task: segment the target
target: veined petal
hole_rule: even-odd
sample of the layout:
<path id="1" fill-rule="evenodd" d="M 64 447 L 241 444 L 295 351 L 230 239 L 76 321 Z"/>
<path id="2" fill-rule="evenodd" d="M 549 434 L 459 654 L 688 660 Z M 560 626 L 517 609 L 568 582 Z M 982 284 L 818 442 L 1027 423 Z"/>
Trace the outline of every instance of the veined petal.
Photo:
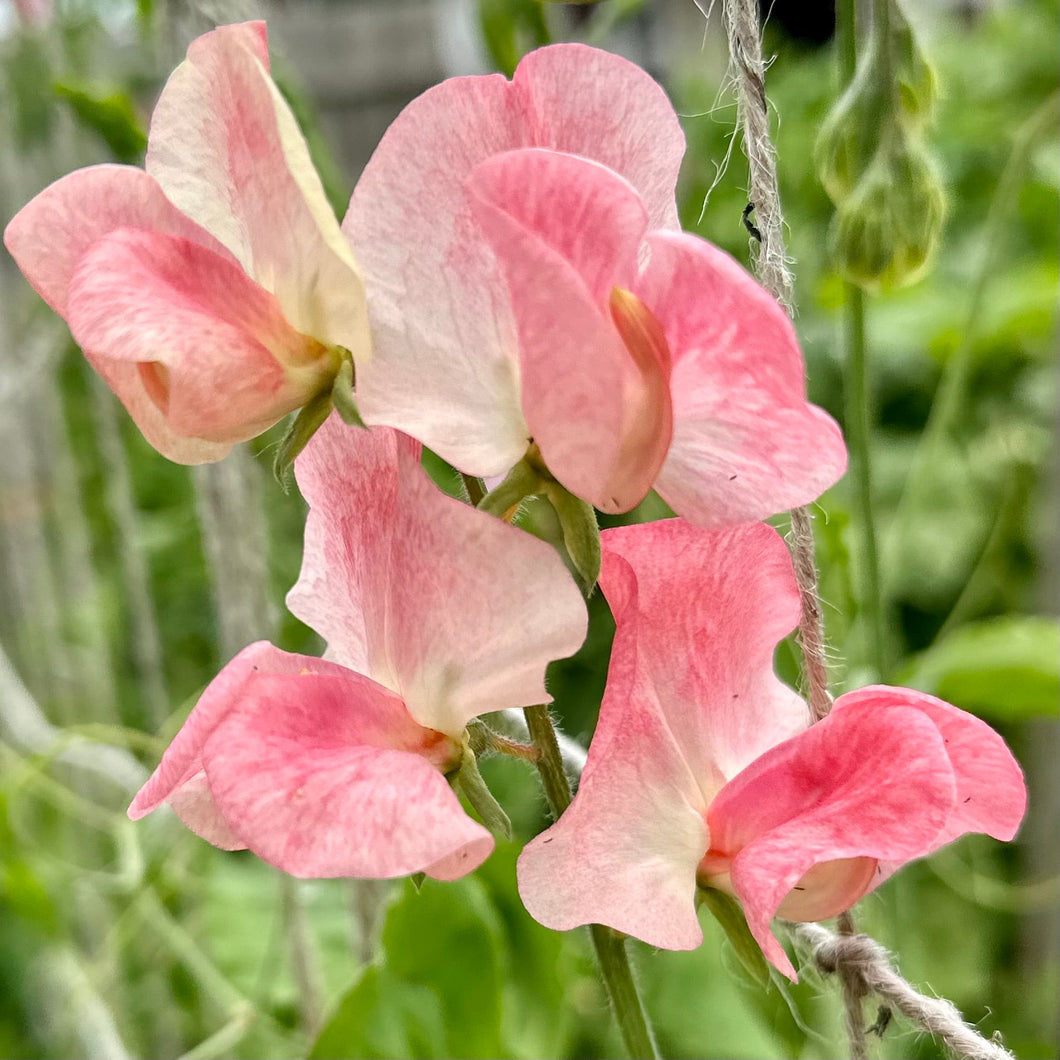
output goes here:
<path id="1" fill-rule="evenodd" d="M 551 151 L 524 150 L 494 156 L 473 170 L 468 185 L 477 221 L 494 248 L 505 276 L 518 331 L 524 415 L 549 470 L 572 492 L 608 512 L 628 511 L 647 494 L 667 452 L 671 428 L 668 357 L 636 357 L 627 347 L 610 311 L 614 287 L 629 287 L 635 273 L 637 249 L 647 228 L 647 215 L 638 194 L 622 177 L 593 162 Z"/>
<path id="2" fill-rule="evenodd" d="M 395 426 L 418 438 L 463 471 L 484 475 L 503 474 L 522 457 L 529 434 L 520 405 L 515 326 L 503 280 L 493 254 L 473 219 L 463 187 L 473 168 L 496 153 L 538 146 L 597 160 L 627 179 L 645 199 L 652 224 L 677 226 L 674 192 L 684 141 L 676 115 L 660 87 L 631 62 L 582 45 L 565 44 L 539 50 L 523 59 L 511 84 L 498 75 L 449 79 L 415 99 L 391 125 L 357 184 L 343 228 L 358 251 L 370 295 L 374 358 L 358 375 L 358 402 L 366 421 Z"/>
<path id="3" fill-rule="evenodd" d="M 804 701 L 775 677 L 772 663 L 774 648 L 797 624 L 800 611 L 799 596 L 789 553 L 779 534 L 766 524 L 754 524 L 723 531 L 705 531 L 680 518 L 605 530 L 601 538 L 604 559 L 600 585 L 612 608 L 612 571 L 621 569 L 619 557 L 631 568 L 637 580 L 637 650 L 641 669 L 650 680 L 669 728 L 708 800 L 718 789 L 765 750 L 806 728 L 810 716 Z"/>
<path id="4" fill-rule="evenodd" d="M 870 686 L 839 696 L 832 710 L 882 711 L 891 708 L 910 708 L 921 711 L 934 722 L 941 736 L 952 767 L 956 786 L 956 800 L 945 825 L 932 843 L 932 851 L 968 832 L 982 832 L 1004 842 L 1014 838 L 1026 810 L 1027 794 L 1022 770 L 999 734 L 979 718 L 933 696 L 909 689 L 886 686 Z"/>
<path id="5" fill-rule="evenodd" d="M 269 76 L 264 23 L 223 26 L 194 40 L 185 61 L 171 74 L 153 114 L 145 167 L 179 209 L 216 236 L 235 256 L 249 275 L 276 296 L 291 327 L 328 345 L 344 345 L 360 361 L 369 355 L 366 306 L 359 270 L 331 210 L 294 117 Z"/>
<path id="6" fill-rule="evenodd" d="M 400 699 L 361 675 L 347 671 L 341 674 L 256 675 L 204 744 L 202 755 L 207 779 L 216 804 L 235 834 L 256 854 L 292 875 L 310 877 L 344 876 L 386 878 L 426 870 L 442 860 L 459 857 L 465 874 L 481 863 L 494 847 L 489 833 L 465 814 L 442 772 L 459 754 L 459 747 L 446 736 L 415 724 Z"/>
<path id="7" fill-rule="evenodd" d="M 645 672 L 638 646 L 642 623 L 638 614 L 637 579 L 627 561 L 605 551 L 603 584 L 616 621 L 616 632 L 599 720 L 575 799 L 559 821 L 524 847 L 518 863 L 519 892 L 529 913 L 542 924 L 559 931 L 590 923 L 601 923 L 666 949 L 693 949 L 703 940 L 695 909 L 695 868 L 706 849 L 705 800 L 667 718 L 650 673 Z"/>
<path id="8" fill-rule="evenodd" d="M 826 413 L 806 401 L 803 360 L 789 319 L 773 298 L 725 253 L 691 235 L 657 232 L 648 237 L 651 261 L 633 289 L 662 324 L 672 356 L 673 439 L 655 488 L 677 512 L 701 526 L 716 527 L 756 520 L 813 500 L 840 478 L 846 468 L 846 452 L 838 426 Z"/>
<path id="9" fill-rule="evenodd" d="M 457 736 L 472 717 L 501 708 L 548 701 L 543 674 L 549 661 L 572 654 L 585 638 L 586 614 L 580 594 L 556 553 L 542 541 L 440 493 L 419 465 L 418 447 L 394 431 L 380 427 L 369 431 L 347 428 L 334 414 L 313 438 L 296 463 L 296 478 L 309 506 L 302 574 L 288 597 L 288 607 L 329 641 L 329 655 L 399 693 L 417 723 Z"/>
<path id="10" fill-rule="evenodd" d="M 156 180 L 135 167 L 108 164 L 81 169 L 54 182 L 17 213 L 5 229 L 4 243 L 31 285 L 54 310 L 66 319 L 70 284 L 83 254 L 102 238 L 117 229 L 138 229 L 187 239 L 232 261 L 228 251 L 205 230 L 185 216 L 167 199 Z"/>
<path id="11" fill-rule="evenodd" d="M 534 122 L 534 141 L 524 146 L 539 146 L 591 159 L 622 175 L 635 188 L 646 204 L 652 228 L 680 228 L 675 199 L 676 183 L 686 144 L 676 112 L 660 85 L 637 65 L 611 53 L 571 42 L 539 49 L 525 56 L 514 73 L 513 85 L 524 94 Z"/>
<path id="12" fill-rule="evenodd" d="M 344 672 L 343 668 L 316 658 L 283 652 L 268 642 L 260 641 L 246 647 L 225 666 L 207 687 L 180 730 L 167 749 L 155 771 L 135 797 L 127 812 L 134 821 L 151 812 L 168 799 L 179 788 L 202 771 L 201 756 L 205 742 L 242 694 L 247 681 L 256 674 L 329 673 Z"/>
<path id="13" fill-rule="evenodd" d="M 274 297 L 252 281 L 232 261 L 190 240 L 136 229 L 119 229 L 98 240 L 81 258 L 69 287 L 68 318 L 74 338 L 91 353 L 94 363 L 107 359 L 139 362 L 140 384 L 176 434 L 228 444 L 254 436 L 312 397 L 334 369 L 328 351 L 314 340 L 295 332 L 284 318 Z"/>
<path id="14" fill-rule="evenodd" d="M 928 716 L 915 710 L 894 708 L 890 710 L 842 710 L 760 756 L 720 791 L 707 812 L 711 846 L 707 866 L 731 857 L 731 888 L 742 904 L 749 928 L 770 961 L 789 978 L 796 978 L 790 961 L 770 931 L 770 921 L 794 887 L 813 885 L 813 867 L 854 859 L 905 861 L 926 853 L 951 812 L 955 801 L 954 779 L 942 738 Z M 799 896 L 807 914 L 822 918 L 838 913 L 871 887 L 872 875 L 863 862 L 837 867 L 816 881 L 827 890 L 816 903 L 806 894 Z M 829 875 L 840 873 L 839 887 Z"/>

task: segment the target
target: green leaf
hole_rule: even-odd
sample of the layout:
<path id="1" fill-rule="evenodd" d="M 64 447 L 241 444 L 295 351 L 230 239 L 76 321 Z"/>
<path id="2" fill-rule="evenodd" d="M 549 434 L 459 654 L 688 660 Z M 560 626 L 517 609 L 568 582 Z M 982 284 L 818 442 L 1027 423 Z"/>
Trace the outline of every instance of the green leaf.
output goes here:
<path id="1" fill-rule="evenodd" d="M 339 1003 L 310 1051 L 310 1059 L 370 1057 L 444 1058 L 449 1057 L 484 1058 L 505 1055 L 500 1036 L 500 930 L 496 914 L 481 883 L 472 876 L 452 883 L 427 882 L 419 892 L 409 883 L 402 898 L 390 908 L 382 934 L 382 961 L 366 970 Z"/>
<path id="2" fill-rule="evenodd" d="M 959 628 L 916 658 L 903 679 L 913 687 L 938 696 L 964 709 L 1001 721 L 1037 716 L 1056 717 L 1060 708 L 1060 624 L 1056 618 L 1037 616 L 1007 616 L 980 621 Z"/>
<path id="3" fill-rule="evenodd" d="M 438 997 L 430 988 L 406 982 L 384 967 L 368 966 L 354 987 L 347 992 L 322 1030 L 308 1055 L 309 1060 L 343 1060 L 347 1058 L 442 1057 L 446 1055 L 440 1048 L 446 1039 L 445 1017 Z"/>
<path id="4" fill-rule="evenodd" d="M 741 965 L 754 981 L 764 989 L 770 984 L 769 966 L 759 945 L 752 936 L 740 905 L 734 898 L 714 888 L 700 888 L 697 892 L 699 899 L 709 910 L 723 929 Z"/>
<path id="5" fill-rule="evenodd" d="M 147 138 L 128 95 L 120 90 L 106 95 L 66 82 L 55 82 L 54 92 L 67 103 L 79 123 L 97 134 L 103 139 L 119 162 L 136 163 L 141 159 L 147 144 Z"/>

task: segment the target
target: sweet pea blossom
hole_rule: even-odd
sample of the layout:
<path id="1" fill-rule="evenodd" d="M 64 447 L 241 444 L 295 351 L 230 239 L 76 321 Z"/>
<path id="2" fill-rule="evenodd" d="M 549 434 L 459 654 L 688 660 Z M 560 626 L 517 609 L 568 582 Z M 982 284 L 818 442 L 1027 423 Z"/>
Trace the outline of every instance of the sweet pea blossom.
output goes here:
<path id="1" fill-rule="evenodd" d="M 329 205 L 294 117 L 270 77 L 265 24 L 258 22 L 221 27 L 196 39 L 162 91 L 151 121 L 145 168 L 104 164 L 76 171 L 46 188 L 17 214 L 5 230 L 5 244 L 32 286 L 67 322 L 74 337 L 156 450 L 175 461 L 188 464 L 219 460 L 237 442 L 255 436 L 329 386 L 346 351 L 359 360 L 369 353 L 367 318 L 360 272 Z"/>
<path id="2" fill-rule="evenodd" d="M 427 91 L 404 110 L 385 135 L 356 187 L 343 225 L 363 265 L 373 337 L 373 360 L 358 371 L 358 403 L 366 421 L 391 424 L 416 437 L 468 474 L 501 475 L 522 459 L 532 441 L 551 474 L 567 489 L 608 513 L 630 510 L 653 486 L 679 513 L 703 526 L 737 525 L 812 500 L 845 470 L 845 448 L 835 422 L 806 401 L 803 360 L 791 324 L 778 304 L 731 258 L 707 242 L 679 231 L 674 191 L 685 144 L 676 114 L 659 85 L 631 62 L 589 47 L 570 43 L 540 49 L 523 58 L 510 83 L 500 75 L 453 78 Z"/>
<path id="3" fill-rule="evenodd" d="M 799 596 L 789 555 L 780 535 L 764 524 L 707 532 L 678 519 L 605 531 L 601 583 L 617 625 L 603 705 L 577 795 L 562 819 L 526 846 L 518 865 L 520 894 L 533 917 L 555 930 L 598 922 L 666 949 L 693 949 L 703 940 L 695 904 L 697 886 L 718 888 L 739 899 L 752 935 L 774 966 L 794 980 L 795 970 L 769 926 L 774 915 L 803 921 L 827 919 L 848 908 L 906 861 L 926 855 L 970 830 L 1011 840 L 1025 811 L 1026 793 L 1021 770 L 1000 737 L 981 720 L 931 696 L 907 689 L 876 686 L 841 695 L 825 720 L 811 726 L 807 705 L 772 673 L 773 648 L 798 622 Z"/>
<path id="4" fill-rule="evenodd" d="M 544 672 L 550 660 L 574 653 L 584 637 L 587 615 L 579 592 L 556 554 L 547 544 L 438 492 L 419 465 L 419 445 L 389 429 L 352 430 L 332 415 L 296 462 L 296 478 L 309 507 L 302 575 L 288 597 L 289 608 L 328 640 L 326 660 L 289 654 L 263 641 L 241 651 L 210 684 L 128 812 L 135 820 L 167 801 L 190 828 L 222 849 L 244 848 L 296 876 L 391 877 L 421 871 L 439 879 L 454 879 L 476 868 L 494 847 L 490 833 L 466 814 L 447 780 L 465 755 L 464 730 L 469 720 L 484 712 L 547 701 Z"/>

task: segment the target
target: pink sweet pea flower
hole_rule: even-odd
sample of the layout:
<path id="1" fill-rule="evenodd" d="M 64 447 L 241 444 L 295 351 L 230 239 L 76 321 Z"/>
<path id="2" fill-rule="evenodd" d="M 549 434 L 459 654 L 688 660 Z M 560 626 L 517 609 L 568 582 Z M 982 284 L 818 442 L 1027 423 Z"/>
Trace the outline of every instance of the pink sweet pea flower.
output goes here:
<path id="1" fill-rule="evenodd" d="M 327 660 L 285 653 L 263 641 L 244 649 L 210 684 L 128 812 L 136 820 L 167 801 L 191 829 L 222 849 L 245 848 L 297 877 L 391 877 L 422 871 L 438 879 L 454 879 L 474 869 L 493 849 L 488 831 L 466 815 L 446 778 L 461 764 L 465 724 L 480 713 L 545 701 L 544 672 L 549 661 L 575 652 L 585 635 L 586 617 L 581 596 L 555 552 L 543 542 L 438 492 L 419 465 L 419 446 L 389 429 L 350 430 L 332 416 L 296 462 L 296 477 L 309 506 L 302 577 L 287 598 L 292 611 L 328 639 Z"/>
<path id="2" fill-rule="evenodd" d="M 510 83 L 500 75 L 454 78 L 428 91 L 408 106 L 386 133 L 353 194 L 343 228 L 359 251 L 368 292 L 375 356 L 358 374 L 358 404 L 367 421 L 391 424 L 418 438 L 467 474 L 503 474 L 523 457 L 532 438 L 552 474 L 568 489 L 609 513 L 630 510 L 653 486 L 680 514 L 711 528 L 755 520 L 816 497 L 843 474 L 846 450 L 834 421 L 806 401 L 803 361 L 791 324 L 776 302 L 732 259 L 705 241 L 679 232 L 674 194 L 685 138 L 663 90 L 643 71 L 619 57 L 574 43 L 540 49 L 523 59 Z"/>
<path id="3" fill-rule="evenodd" d="M 602 584 L 617 625 L 604 701 L 578 793 L 561 820 L 526 846 L 519 862 L 519 890 L 532 916 L 555 930 L 599 922 L 665 949 L 693 949 L 703 940 L 695 904 L 696 886 L 720 888 L 740 899 L 749 928 L 771 963 L 794 980 L 795 971 L 769 926 L 774 916 L 813 921 L 838 915 L 909 859 L 924 856 L 968 831 L 977 831 L 1011 840 L 1024 814 L 1026 793 L 1021 770 L 999 736 L 982 721 L 929 695 L 880 685 L 839 696 L 829 717 L 811 727 L 806 703 L 774 677 L 773 648 L 798 623 L 799 597 L 790 558 L 778 533 L 762 523 L 725 531 L 703 531 L 679 519 L 605 531 Z"/>
<path id="4" fill-rule="evenodd" d="M 264 22 L 225 26 L 196 39 L 164 88 L 153 115 L 144 171 L 129 166 L 101 165 L 73 172 L 44 190 L 15 216 L 5 231 L 5 245 L 40 296 L 66 320 L 76 341 L 128 410 L 148 441 L 170 460 L 190 464 L 219 460 L 237 442 L 255 436 L 329 385 L 337 370 L 341 347 L 360 359 L 368 354 L 367 316 L 359 270 L 331 211 L 295 120 L 271 79 Z"/>

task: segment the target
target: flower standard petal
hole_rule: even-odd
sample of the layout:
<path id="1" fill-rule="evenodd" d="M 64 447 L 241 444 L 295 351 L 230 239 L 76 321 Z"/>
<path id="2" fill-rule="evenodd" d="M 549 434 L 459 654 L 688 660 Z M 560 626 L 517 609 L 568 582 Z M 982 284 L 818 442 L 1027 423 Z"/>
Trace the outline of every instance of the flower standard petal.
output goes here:
<path id="1" fill-rule="evenodd" d="M 199 37 L 189 46 L 187 58 L 172 74 L 155 106 L 145 166 L 178 208 L 216 236 L 230 250 L 251 277 L 275 295 L 291 327 L 328 345 L 344 345 L 359 360 L 369 355 L 366 307 L 358 267 L 335 219 L 294 118 L 269 75 L 264 23 L 225 26 Z"/>
<path id="2" fill-rule="evenodd" d="M 601 923 L 655 945 L 673 949 L 693 949 L 703 940 L 694 904 L 696 867 L 708 843 L 704 820 L 706 802 L 671 728 L 651 679 L 642 666 L 638 648 L 637 581 L 632 569 L 622 558 L 605 554 L 606 592 L 616 620 L 616 632 L 600 717 L 576 796 L 559 821 L 524 847 L 518 863 L 518 889 L 529 913 L 544 925 L 561 931 L 589 923 Z"/>
<path id="3" fill-rule="evenodd" d="M 801 896 L 806 919 L 824 919 L 846 909 L 872 885 L 872 873 L 845 863 L 836 869 L 846 883 L 829 890 L 830 879 L 803 880 L 815 866 L 864 858 L 903 861 L 925 853 L 952 809 L 955 799 L 954 779 L 941 737 L 929 718 L 914 710 L 892 711 L 843 711 L 763 754 L 720 791 L 708 811 L 711 848 L 702 873 L 708 886 L 712 876 L 723 876 L 727 860 L 732 890 L 741 901 L 751 932 L 777 968 L 793 979 L 795 971 L 769 929 L 770 921 L 794 887 L 815 882 L 821 894 Z"/>
<path id="4" fill-rule="evenodd" d="M 333 373 L 333 360 L 327 348 L 291 329 L 273 296 L 256 284 L 229 259 L 190 240 L 127 227 L 104 235 L 82 257 L 71 281 L 67 310 L 73 336 L 91 355 L 94 365 L 105 359 L 136 362 L 140 366 L 133 393 L 145 391 L 175 434 L 227 444 L 253 437 L 314 395 Z"/>
<path id="5" fill-rule="evenodd" d="M 846 467 L 846 451 L 838 427 L 826 413 L 806 401 L 803 360 L 790 321 L 772 297 L 722 251 L 688 234 L 656 232 L 649 236 L 650 262 L 634 289 L 662 325 L 672 355 L 673 441 L 655 487 L 679 514 L 702 526 L 715 527 L 756 520 L 810 501 L 839 479 Z"/>
<path id="6" fill-rule="evenodd" d="M 384 878 L 429 870 L 437 863 L 457 858 L 464 874 L 476 867 L 493 850 L 492 836 L 466 815 L 441 771 L 453 766 L 462 751 L 452 739 L 414 723 L 400 699 L 362 675 L 346 671 L 326 674 L 256 675 L 204 744 L 202 755 L 207 779 L 216 804 L 235 834 L 256 854 L 292 875 L 311 877 L 346 876 Z"/>
<path id="7" fill-rule="evenodd" d="M 601 586 L 610 603 L 611 557 L 622 557 L 635 572 L 638 588 L 638 648 L 642 666 L 651 677 L 660 707 L 707 799 L 762 752 L 806 728 L 810 716 L 804 701 L 775 677 L 772 663 L 775 646 L 796 627 L 801 609 L 790 556 L 781 536 L 768 525 L 755 524 L 722 531 L 705 531 L 680 518 L 606 530 L 601 534 L 604 557 Z"/>
<path id="8" fill-rule="evenodd" d="M 528 149 L 493 156 L 474 169 L 468 182 L 474 213 L 502 266 L 518 330 L 523 413 L 549 470 L 570 490 L 607 512 L 627 511 L 641 500 L 651 487 L 670 443 L 669 355 L 664 342 L 643 342 L 647 329 L 633 327 L 635 298 L 626 291 L 635 277 L 637 251 L 649 221 L 643 204 L 630 183 L 598 163 L 551 151 Z"/>
<path id="9" fill-rule="evenodd" d="M 652 224 L 676 224 L 674 189 L 684 143 L 677 118 L 659 85 L 627 60 L 583 46 L 567 44 L 542 49 L 523 59 L 510 84 L 498 75 L 449 79 L 415 99 L 392 124 L 358 182 L 342 227 L 358 250 L 369 291 L 375 356 L 358 377 L 358 399 L 365 421 L 392 425 L 412 434 L 462 470 L 481 475 L 503 474 L 522 457 L 529 437 L 520 405 L 515 325 L 496 260 L 474 221 L 463 187 L 473 168 L 493 155 L 518 148 L 542 147 L 596 159 L 630 181 L 645 198 Z M 409 230 L 418 233 L 414 245 L 407 240 Z"/>
<path id="10" fill-rule="evenodd" d="M 581 596 L 555 551 L 543 542 L 440 493 L 419 465 L 417 445 L 385 427 L 368 431 L 348 429 L 333 414 L 296 462 L 296 478 L 309 506 L 302 574 L 288 597 L 288 607 L 329 641 L 329 656 L 364 673 L 400 695 L 419 724 L 456 736 L 471 718 L 485 712 L 549 700 L 542 676 L 549 661 L 574 653 L 584 638 L 587 618 Z"/>
<path id="11" fill-rule="evenodd" d="M 588 922 L 602 922 L 658 946 L 692 948 L 701 940 L 694 903 L 696 869 L 708 847 L 705 815 L 712 795 L 761 751 L 808 724 L 806 705 L 772 676 L 772 649 L 797 622 L 799 603 L 787 550 L 775 531 L 763 525 L 709 533 L 675 519 L 603 531 L 601 586 L 615 617 L 616 632 L 603 704 L 577 796 L 559 822 L 529 844 L 519 864 L 520 891 L 532 915 L 548 926 L 565 928 Z"/>

